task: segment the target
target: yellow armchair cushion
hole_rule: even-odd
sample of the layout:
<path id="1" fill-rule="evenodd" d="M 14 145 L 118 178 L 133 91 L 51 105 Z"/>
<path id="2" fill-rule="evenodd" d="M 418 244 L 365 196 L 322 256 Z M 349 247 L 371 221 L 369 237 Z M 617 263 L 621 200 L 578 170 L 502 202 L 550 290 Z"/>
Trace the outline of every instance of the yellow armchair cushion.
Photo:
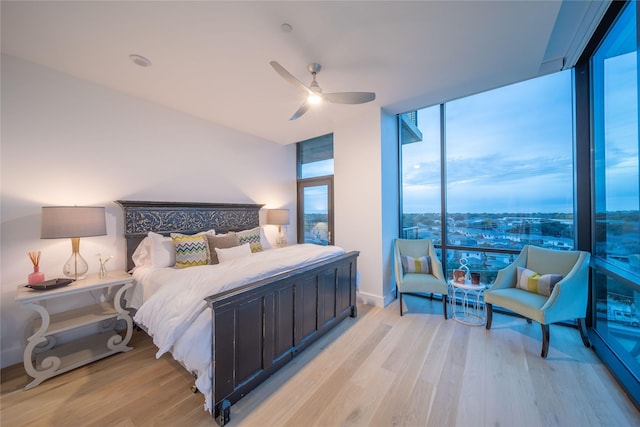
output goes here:
<path id="1" fill-rule="evenodd" d="M 430 274 L 414 273 L 407 273 L 403 275 L 401 292 L 406 293 L 429 293 L 433 292 L 443 294 L 447 294 L 448 290 L 447 283 Z"/>
<path id="2" fill-rule="evenodd" d="M 528 318 L 540 323 L 545 323 L 545 314 L 541 309 L 547 301 L 548 297 L 535 293 L 516 288 L 508 288 L 504 289 L 499 289 L 485 294 L 485 302 L 506 308 Z"/>

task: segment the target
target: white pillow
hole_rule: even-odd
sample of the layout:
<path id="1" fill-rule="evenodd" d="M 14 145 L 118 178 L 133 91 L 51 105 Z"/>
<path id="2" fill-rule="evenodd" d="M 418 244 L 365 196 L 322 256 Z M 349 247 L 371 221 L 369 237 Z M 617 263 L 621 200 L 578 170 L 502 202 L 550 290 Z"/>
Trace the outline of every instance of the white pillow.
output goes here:
<path id="1" fill-rule="evenodd" d="M 151 248 L 150 252 L 151 256 L 151 265 L 158 268 L 167 267 L 173 267 L 175 264 L 175 258 L 176 250 L 172 239 L 153 232 L 149 232 L 148 236 L 151 242 Z"/>
<path id="2" fill-rule="evenodd" d="M 245 244 L 229 248 L 214 248 L 216 252 L 219 262 L 222 263 L 237 258 L 243 257 L 251 254 L 250 243 Z"/>
<path id="3" fill-rule="evenodd" d="M 144 266 L 148 266 L 152 264 L 151 257 L 151 240 L 147 235 L 140 243 L 132 255 L 132 261 L 136 267 Z"/>

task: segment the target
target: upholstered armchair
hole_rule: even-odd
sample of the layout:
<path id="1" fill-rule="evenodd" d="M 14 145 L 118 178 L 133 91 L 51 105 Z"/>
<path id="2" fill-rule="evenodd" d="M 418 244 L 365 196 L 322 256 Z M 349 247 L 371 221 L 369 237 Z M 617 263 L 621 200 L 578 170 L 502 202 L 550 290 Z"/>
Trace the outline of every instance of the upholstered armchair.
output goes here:
<path id="1" fill-rule="evenodd" d="M 436 253 L 432 240 L 428 239 L 394 239 L 394 271 L 396 282 L 396 297 L 399 293 L 400 316 L 403 315 L 402 294 L 428 295 L 432 298 L 434 293 L 442 295 L 444 317 L 447 319 L 447 302 L 448 288 L 446 277 L 443 272 L 442 265 Z"/>
<path id="2" fill-rule="evenodd" d="M 560 321 L 577 320 L 581 337 L 585 346 L 590 347 L 586 332 L 585 321 L 588 297 L 588 286 L 590 253 L 581 251 L 559 251 L 526 245 L 513 263 L 498 272 L 495 282 L 484 294 L 487 311 L 486 330 L 491 329 L 493 304 L 503 307 L 524 317 L 530 322 L 532 320 L 541 324 L 542 330 L 542 346 L 541 357 L 546 358 L 549 346 L 549 325 Z"/>

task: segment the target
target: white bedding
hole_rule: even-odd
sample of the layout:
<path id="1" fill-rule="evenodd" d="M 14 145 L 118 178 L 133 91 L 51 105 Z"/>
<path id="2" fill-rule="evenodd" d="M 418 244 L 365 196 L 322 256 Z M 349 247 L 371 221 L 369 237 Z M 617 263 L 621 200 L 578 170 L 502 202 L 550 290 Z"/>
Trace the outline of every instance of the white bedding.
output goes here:
<path id="1" fill-rule="evenodd" d="M 309 263 L 333 257 L 346 252 L 342 248 L 331 246 L 321 246 L 310 244 L 302 244 L 275 249 L 262 251 L 214 265 L 201 266 L 182 269 L 168 268 L 138 267 L 133 273 L 135 281 L 134 291 L 128 297 L 128 305 L 138 309 L 134 320 L 148 331 L 158 349 L 157 358 L 168 352 L 188 369 L 197 375 L 196 385 L 205 397 L 205 410 L 212 411 L 211 392 L 211 313 L 204 300 L 205 297 L 290 270 Z"/>

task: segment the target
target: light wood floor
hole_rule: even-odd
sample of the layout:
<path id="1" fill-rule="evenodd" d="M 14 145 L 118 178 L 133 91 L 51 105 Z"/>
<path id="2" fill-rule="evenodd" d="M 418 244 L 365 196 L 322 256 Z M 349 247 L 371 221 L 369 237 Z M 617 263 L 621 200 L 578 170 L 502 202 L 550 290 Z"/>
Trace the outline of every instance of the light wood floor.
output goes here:
<path id="1" fill-rule="evenodd" d="M 521 319 L 495 314 L 492 330 L 462 325 L 452 320 L 443 321 L 440 302 L 406 296 L 407 313 L 399 317 L 397 301 L 385 309 L 360 305 L 358 318 L 347 320 L 232 407 L 232 426 L 482 426 L 640 426 L 640 414 L 591 350 L 583 347 L 577 330 L 551 325 L 551 344 L 547 360 L 540 358 L 540 328 Z M 49 380 L 28 392 L 22 389 L 29 381 L 21 365 L 3 369 L 1 378 L 0 421 L 1 426 L 211 426 L 215 423 L 203 409 L 203 397 L 188 390 L 193 382 L 191 376 L 167 356 L 156 361 L 154 344 L 142 332 L 136 332 L 132 341 L 135 350 L 110 357 Z"/>

